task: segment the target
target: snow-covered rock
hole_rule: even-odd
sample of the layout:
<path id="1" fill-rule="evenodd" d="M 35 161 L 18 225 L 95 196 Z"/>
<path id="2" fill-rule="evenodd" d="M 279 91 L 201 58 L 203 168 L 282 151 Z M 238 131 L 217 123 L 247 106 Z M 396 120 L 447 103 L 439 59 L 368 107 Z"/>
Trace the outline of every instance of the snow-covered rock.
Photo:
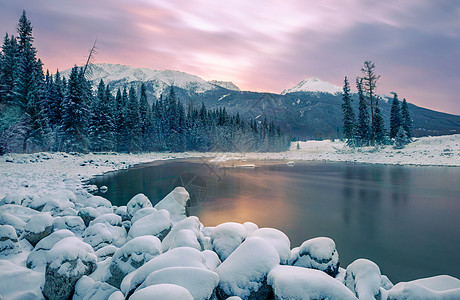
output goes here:
<path id="1" fill-rule="evenodd" d="M 100 282 L 95 281 L 89 277 L 85 275 L 78 280 L 75 286 L 75 290 L 73 295 L 72 300 L 80 300 L 103 299 L 107 299 L 114 293 L 119 290 L 114 287 L 106 283 Z"/>
<path id="2" fill-rule="evenodd" d="M 98 223 L 88 227 L 84 232 L 82 236 L 84 242 L 90 245 L 96 250 L 113 243 L 113 236 L 107 225 L 103 223 Z"/>
<path id="3" fill-rule="evenodd" d="M 341 283 L 323 272 L 318 270 L 291 266 L 278 266 L 273 268 L 268 275 L 267 282 L 272 288 L 276 299 L 294 299 L 298 300 L 321 299 L 326 299 L 355 300 L 357 299 L 349 289 Z"/>
<path id="4" fill-rule="evenodd" d="M 259 237 L 264 239 L 272 245 L 277 251 L 280 257 L 280 264 L 287 264 L 288 260 L 290 256 L 290 241 L 286 234 L 285 234 L 279 230 L 272 228 L 262 228 L 253 232 L 248 238 L 255 237 Z"/>
<path id="5" fill-rule="evenodd" d="M 344 282 L 347 287 L 355 294 L 357 298 L 364 300 L 384 299 L 383 298 L 382 294 L 386 295 L 386 291 L 381 287 L 381 275 L 379 267 L 373 262 L 369 260 L 365 259 L 358 259 L 353 262 L 347 267 Z"/>
<path id="6" fill-rule="evenodd" d="M 7 225 L 0 225 L 0 256 L 5 256 L 13 254 L 17 254 L 22 252 L 21 248 L 18 242 L 18 237 L 16 233 L 16 231 L 13 226 Z"/>
<path id="7" fill-rule="evenodd" d="M 258 229 L 259 229 L 258 225 L 252 222 L 246 222 L 242 224 L 244 225 L 243 226 L 247 229 L 246 230 L 248 236 L 252 234 L 252 233 Z"/>
<path id="8" fill-rule="evenodd" d="M 17 218 L 21 219 L 23 222 L 27 223 L 30 219 L 33 216 L 39 213 L 39 212 L 33 209 L 19 205 L 11 204 L 0 205 L 0 216 L 4 215 L 5 214 L 9 214 L 16 217 Z M 11 224 L 13 227 L 15 226 Z"/>
<path id="9" fill-rule="evenodd" d="M 280 261 L 278 253 L 270 243 L 259 237 L 253 237 L 245 241 L 224 261 L 220 265 L 216 270 L 220 278 L 220 282 L 217 291 L 220 298 L 225 299 L 230 296 L 238 296 L 244 299 L 266 299 L 270 297 L 272 293 L 271 289 L 266 282 L 267 275 L 271 269 L 278 265 Z"/>
<path id="10" fill-rule="evenodd" d="M 216 270 L 216 269 L 221 263 L 221 262 L 218 256 L 214 251 L 208 250 L 206 250 L 202 251 L 206 261 L 207 268 L 211 270 Z"/>
<path id="11" fill-rule="evenodd" d="M 28 241 L 34 246 L 42 239 L 52 233 L 53 229 L 54 218 L 52 217 L 50 213 L 39 213 L 41 214 L 34 215 L 27 223 L 24 229 L 24 238 Z"/>
<path id="12" fill-rule="evenodd" d="M 24 201 L 26 203 L 30 203 L 34 198 L 33 196 L 23 192 L 13 192 L 11 193 L 7 193 L 0 201 L 0 206 L 7 204 L 10 204 L 23 205 Z"/>
<path id="13" fill-rule="evenodd" d="M 46 265 L 47 258 L 47 254 L 57 242 L 65 238 L 69 237 L 73 237 L 75 235 L 70 231 L 65 229 L 63 230 L 59 230 L 54 232 L 48 236 L 39 241 L 32 251 L 29 254 L 26 261 L 26 267 L 33 269 L 43 267 Z"/>
<path id="14" fill-rule="evenodd" d="M 188 204 L 190 200 L 189 194 L 184 187 L 177 187 L 164 198 L 154 206 L 157 210 L 163 209 L 167 210 L 170 214 L 171 220 L 175 223 L 187 217 L 189 213 L 188 212 Z"/>
<path id="15" fill-rule="evenodd" d="M 146 207 L 138 210 L 137 210 L 130 220 L 132 224 L 134 223 L 138 220 L 148 215 L 156 212 L 158 210 L 152 207 Z"/>
<path id="16" fill-rule="evenodd" d="M 84 222 L 81 217 L 77 216 L 67 216 L 63 217 L 56 217 L 54 220 L 53 227 L 55 232 L 56 231 L 62 229 L 66 229 L 78 235 L 82 234 L 86 228 Z"/>
<path id="17" fill-rule="evenodd" d="M 135 270 L 154 257 L 161 254 L 161 242 L 156 236 L 143 236 L 137 237 L 126 243 L 124 246 L 117 250 L 113 256 L 109 269 L 111 273 L 107 282 L 115 287 L 119 288 L 124 277 L 129 273 Z"/>
<path id="18" fill-rule="evenodd" d="M 213 246 L 214 250 L 219 256 L 222 261 L 225 261 L 230 254 L 244 241 L 247 235 L 246 228 L 242 224 L 231 222 L 227 222 L 219 225 L 214 228 L 211 235 L 211 242 Z"/>
<path id="19" fill-rule="evenodd" d="M 189 246 L 200 250 L 204 250 L 204 236 L 202 232 L 203 227 L 199 220 L 196 216 L 190 216 L 178 222 L 173 226 L 171 230 L 162 241 L 162 247 L 163 253 L 173 248 L 183 246 Z M 187 230 L 181 233 L 179 233 L 183 230 Z"/>
<path id="20" fill-rule="evenodd" d="M 97 261 L 100 262 L 105 260 L 110 257 L 114 257 L 113 256 L 118 249 L 118 248 L 113 245 L 109 245 L 105 246 L 96 251 L 95 253 L 97 257 Z"/>
<path id="21" fill-rule="evenodd" d="M 85 206 L 95 208 L 99 213 L 101 215 L 113 212 L 112 205 L 110 201 L 103 197 L 99 196 L 92 196 L 86 200 Z"/>
<path id="22" fill-rule="evenodd" d="M 108 300 L 125 300 L 125 297 L 121 291 L 117 291 L 113 293 L 108 297 Z"/>
<path id="23" fill-rule="evenodd" d="M 99 216 L 90 222 L 89 225 L 90 226 L 94 224 L 101 223 L 109 224 L 109 225 L 121 227 L 122 225 L 122 219 L 119 215 L 112 213 L 109 213 Z"/>
<path id="24" fill-rule="evenodd" d="M 169 212 L 163 209 L 159 209 L 161 210 L 157 210 L 151 214 L 149 214 L 138 220 L 132 224 L 128 234 L 129 238 L 133 238 L 145 235 L 150 235 L 163 239 L 168 233 L 171 229 L 172 225 Z"/>
<path id="25" fill-rule="evenodd" d="M 13 227 L 16 231 L 17 235 L 20 236 L 23 232 L 26 225 L 26 222 L 25 222 L 21 219 L 9 213 L 5 212 L 1 212 L 0 215 L 0 225 L 9 225 Z"/>
<path id="26" fill-rule="evenodd" d="M 126 221 L 131 219 L 130 218 L 127 211 L 127 206 L 120 206 L 115 210 L 115 214 L 119 215 L 122 219 L 122 221 Z"/>
<path id="27" fill-rule="evenodd" d="M 160 284 L 156 285 L 152 285 L 145 288 L 136 292 L 128 299 L 133 300 L 179 300 L 177 299 L 184 300 L 193 300 L 194 298 L 187 289 L 178 285 L 170 284 Z"/>
<path id="28" fill-rule="evenodd" d="M 96 208 L 92 207 L 82 207 L 84 208 L 80 208 L 78 212 L 78 216 L 81 217 L 85 224 L 85 226 L 89 226 L 89 223 L 93 220 L 100 216 L 101 214 Z"/>
<path id="29" fill-rule="evenodd" d="M 441 300 L 460 299 L 460 280 L 451 276 L 443 275 L 433 277 L 420 279 L 408 282 L 401 282 L 397 284 L 391 289 L 388 292 L 388 300 L 425 300 L 434 299 Z"/>
<path id="30" fill-rule="evenodd" d="M 12 260 L 0 259 L 0 298 L 7 300 L 12 299 L 18 300 L 21 299 L 44 299 L 43 295 L 40 289 L 40 286 L 43 280 L 43 273 L 34 271 L 26 268 L 21 265 L 17 265 Z"/>
<path id="31" fill-rule="evenodd" d="M 195 267 L 207 269 L 206 259 L 202 252 L 190 247 L 178 247 L 180 248 L 175 248 L 167 252 L 155 257 L 127 276 L 124 279 L 121 285 L 121 289 L 124 294 L 127 295 L 131 294 L 135 289 L 141 285 L 148 276 L 150 274 L 158 270 L 170 267 Z"/>
<path id="32" fill-rule="evenodd" d="M 88 275 L 95 269 L 96 263 L 96 256 L 91 246 L 74 237 L 67 237 L 56 243 L 47 255 L 47 264 L 45 274 L 45 282 L 42 289 L 43 295 L 48 299 L 67 299 L 71 297 L 76 283 L 83 275 Z"/>
<path id="33" fill-rule="evenodd" d="M 152 203 L 151 202 L 144 194 L 141 193 L 136 195 L 127 203 L 127 213 L 130 218 L 134 216 L 137 211 L 143 208 L 152 207 Z"/>
<path id="34" fill-rule="evenodd" d="M 326 237 L 317 237 L 303 242 L 299 248 L 291 250 L 291 255 L 289 259 L 289 264 L 295 266 L 317 269 L 322 271 L 334 277 L 338 274 L 339 262 L 339 257 L 333 240 Z"/>

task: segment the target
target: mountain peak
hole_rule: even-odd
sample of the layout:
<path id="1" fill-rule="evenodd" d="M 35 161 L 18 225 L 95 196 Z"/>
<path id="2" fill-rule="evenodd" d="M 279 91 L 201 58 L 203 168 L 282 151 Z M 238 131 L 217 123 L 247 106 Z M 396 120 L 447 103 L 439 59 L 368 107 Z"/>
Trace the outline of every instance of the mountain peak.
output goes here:
<path id="1" fill-rule="evenodd" d="M 212 81 L 208 81 L 208 83 L 224 88 L 229 90 L 240 91 L 241 91 L 238 86 L 236 86 L 233 82 L 229 81 L 225 81 L 211 80 Z"/>
<path id="2" fill-rule="evenodd" d="M 305 79 L 293 87 L 285 90 L 281 94 L 285 95 L 285 94 L 297 92 L 321 92 L 334 94 L 342 92 L 342 88 L 325 81 L 323 81 L 316 77 L 312 77 Z"/>

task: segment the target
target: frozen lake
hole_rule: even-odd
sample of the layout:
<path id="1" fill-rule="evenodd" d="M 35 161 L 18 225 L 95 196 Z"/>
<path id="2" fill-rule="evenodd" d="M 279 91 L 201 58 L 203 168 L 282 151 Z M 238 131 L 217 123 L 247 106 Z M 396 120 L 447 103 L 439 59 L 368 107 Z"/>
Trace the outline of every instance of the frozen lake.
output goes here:
<path id="1" fill-rule="evenodd" d="M 460 167 L 427 167 L 372 165 L 367 164 L 298 162 L 292 167 L 283 162 L 266 162 L 260 161 L 234 163 L 239 165 L 255 163 L 256 167 L 220 168 L 195 159 L 151 163 L 97 177 L 94 182 L 98 186 L 106 185 L 109 191 L 102 195 L 112 201 L 113 205 L 125 205 L 130 198 L 140 192 L 145 193 L 154 204 L 163 198 L 175 185 L 184 185 L 192 195 L 191 215 L 197 215 L 205 226 L 214 226 L 227 221 L 242 222 L 251 221 L 262 227 L 273 227 L 285 232 L 291 240 L 291 247 L 299 246 L 304 240 L 319 236 L 330 236 L 336 243 L 342 266 L 346 266 L 357 258 L 367 258 L 377 263 L 385 274 L 394 282 L 405 281 L 423 277 L 445 274 L 460 278 Z"/>

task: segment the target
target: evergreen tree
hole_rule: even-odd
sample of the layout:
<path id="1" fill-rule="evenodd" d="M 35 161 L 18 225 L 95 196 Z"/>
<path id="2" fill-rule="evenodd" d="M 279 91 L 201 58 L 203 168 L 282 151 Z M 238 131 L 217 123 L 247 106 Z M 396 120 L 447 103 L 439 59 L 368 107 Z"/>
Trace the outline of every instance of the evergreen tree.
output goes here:
<path id="1" fill-rule="evenodd" d="M 356 83 L 357 85 L 359 101 L 358 111 L 358 119 L 356 127 L 356 132 L 355 134 L 356 140 L 359 146 L 365 146 L 369 145 L 370 140 L 371 136 L 371 130 L 369 122 L 369 109 L 364 96 L 360 79 L 357 79 Z"/>
<path id="2" fill-rule="evenodd" d="M 371 133 L 371 145 L 375 145 L 375 134 L 376 136 L 375 130 L 378 126 L 375 126 L 375 108 L 377 101 L 375 94 L 378 78 L 379 80 L 380 76 L 375 74 L 375 64 L 370 61 L 365 61 L 364 66 L 361 70 L 363 74 L 361 85 L 362 90 L 364 94 L 368 100 L 370 111 Z"/>
<path id="3" fill-rule="evenodd" d="M 404 130 L 403 126 L 400 126 L 398 130 L 397 134 L 395 138 L 394 148 L 397 149 L 403 149 L 409 142 L 410 144 L 410 139 L 407 135 L 405 130 Z"/>
<path id="4" fill-rule="evenodd" d="M 89 125 L 89 143 L 91 151 L 108 151 L 113 150 L 113 144 L 114 140 L 113 131 L 113 123 L 111 109 L 111 94 L 107 92 L 104 82 L 101 79 L 97 91 L 97 97 L 94 97 L 90 108 L 91 114 Z"/>
<path id="5" fill-rule="evenodd" d="M 390 123 L 390 138 L 395 138 L 398 132 L 399 128 L 402 124 L 402 120 L 398 97 L 396 93 L 394 93 L 394 95 L 391 108 Z"/>
<path id="6" fill-rule="evenodd" d="M 18 56 L 18 46 L 16 38 L 12 35 L 10 39 L 6 33 L 2 47 L 2 54 L 0 58 L 0 102 L 9 103 L 13 103 L 14 93 L 15 74 L 16 72 Z"/>
<path id="7" fill-rule="evenodd" d="M 384 120 L 379 107 L 378 104 L 378 100 L 376 100 L 374 116 L 374 123 L 375 143 L 378 144 L 383 144 L 385 140 Z"/>
<path id="8" fill-rule="evenodd" d="M 401 110 L 402 126 L 406 133 L 409 139 L 411 139 L 413 135 L 412 130 L 413 121 L 409 111 L 408 105 L 406 99 L 404 98 L 401 106 Z"/>
<path id="9" fill-rule="evenodd" d="M 353 138 L 354 138 L 355 116 L 351 103 L 352 101 L 350 94 L 350 88 L 349 83 L 347 77 L 345 77 L 344 82 L 342 98 L 343 102 L 342 104 L 343 118 L 343 129 L 344 137 L 348 140 L 347 143 L 352 143 Z"/>
<path id="10" fill-rule="evenodd" d="M 139 111 L 140 125 L 140 129 L 142 149 L 144 150 L 150 147 L 150 139 L 149 134 L 152 122 L 151 109 L 149 106 L 147 99 L 146 88 L 144 83 L 142 83 L 141 88 L 139 102 Z"/>
<path id="11" fill-rule="evenodd" d="M 127 135 L 128 141 L 127 139 L 128 152 L 137 152 L 141 150 L 140 139 L 140 121 L 139 106 L 139 102 L 134 87 L 131 87 L 129 90 L 128 102 L 126 112 L 126 123 Z"/>

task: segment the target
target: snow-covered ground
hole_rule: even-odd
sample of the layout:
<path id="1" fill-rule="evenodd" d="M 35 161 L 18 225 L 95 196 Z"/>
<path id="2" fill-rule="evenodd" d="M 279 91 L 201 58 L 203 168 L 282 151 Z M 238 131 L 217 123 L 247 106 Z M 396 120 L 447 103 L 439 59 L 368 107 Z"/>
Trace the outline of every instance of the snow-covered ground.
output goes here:
<path id="1" fill-rule="evenodd" d="M 0 158 L 0 199 L 10 192 L 20 192 L 36 194 L 40 195 L 56 188 L 66 188 L 74 191 L 83 188 L 84 183 L 93 176 L 116 170 L 127 168 L 133 165 L 160 160 L 183 158 L 206 158 L 206 161 L 217 163 L 233 160 L 237 161 L 254 160 L 321 161 L 348 162 L 415 165 L 452 166 L 460 166 L 460 134 L 445 136 L 419 138 L 405 148 L 400 150 L 394 149 L 390 146 L 382 147 L 377 150 L 371 147 L 353 149 L 346 146 L 342 141 L 311 141 L 298 143 L 301 149 L 297 149 L 297 143 L 292 143 L 290 151 L 275 153 L 197 153 L 193 152 L 179 153 L 113 154 L 83 154 L 47 153 L 25 154 L 8 154 Z M 240 163 L 236 165 L 247 165 L 247 163 Z"/>

